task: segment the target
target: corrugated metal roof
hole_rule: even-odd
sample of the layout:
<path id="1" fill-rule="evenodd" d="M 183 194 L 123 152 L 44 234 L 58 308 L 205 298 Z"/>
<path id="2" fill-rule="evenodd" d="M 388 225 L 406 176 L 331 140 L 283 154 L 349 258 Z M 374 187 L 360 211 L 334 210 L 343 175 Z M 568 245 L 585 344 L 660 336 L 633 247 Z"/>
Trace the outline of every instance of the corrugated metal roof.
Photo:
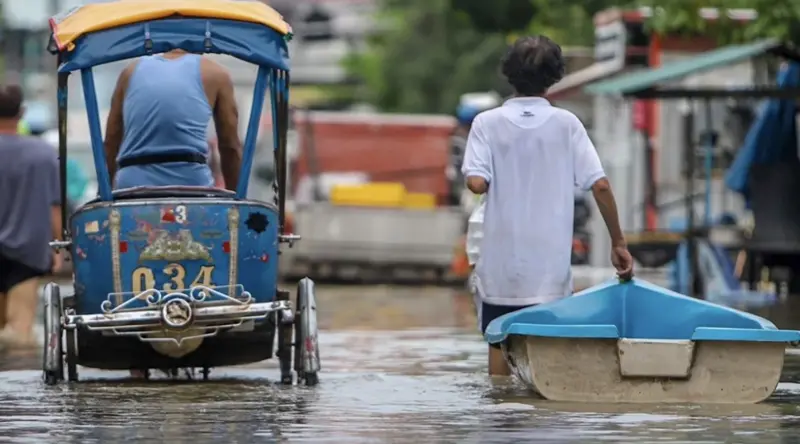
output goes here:
<path id="1" fill-rule="evenodd" d="M 631 94 L 646 90 L 663 83 L 679 79 L 686 76 L 732 64 L 763 54 L 780 46 L 779 41 L 770 39 L 748 44 L 730 46 L 707 52 L 653 69 L 649 69 L 618 76 L 614 78 L 589 85 L 583 90 L 587 93 L 596 95 L 615 94 Z"/>

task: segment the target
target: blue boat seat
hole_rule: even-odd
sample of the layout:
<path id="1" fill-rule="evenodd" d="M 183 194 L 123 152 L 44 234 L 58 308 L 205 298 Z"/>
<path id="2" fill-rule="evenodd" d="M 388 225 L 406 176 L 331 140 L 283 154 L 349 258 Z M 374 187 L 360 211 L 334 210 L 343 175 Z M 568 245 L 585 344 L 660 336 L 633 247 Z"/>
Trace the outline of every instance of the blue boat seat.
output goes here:
<path id="1" fill-rule="evenodd" d="M 640 280 L 622 283 L 615 280 L 583 291 L 571 297 L 554 302 L 520 310 L 495 319 L 488 327 L 485 334 L 487 341 L 491 343 L 501 343 L 510 335 L 549 337 L 607 339 L 708 340 L 777 342 L 791 342 L 800 340 L 800 332 L 779 330 L 768 320 L 748 313 L 682 295 Z"/>
<path id="2" fill-rule="evenodd" d="M 156 187 L 137 187 L 115 190 L 112 194 L 113 200 L 143 199 L 152 198 L 204 198 L 233 199 L 235 196 L 235 192 L 224 189 L 209 187 L 179 186 L 160 186 Z M 98 197 L 86 203 L 89 204 L 100 202 L 100 197 Z"/>

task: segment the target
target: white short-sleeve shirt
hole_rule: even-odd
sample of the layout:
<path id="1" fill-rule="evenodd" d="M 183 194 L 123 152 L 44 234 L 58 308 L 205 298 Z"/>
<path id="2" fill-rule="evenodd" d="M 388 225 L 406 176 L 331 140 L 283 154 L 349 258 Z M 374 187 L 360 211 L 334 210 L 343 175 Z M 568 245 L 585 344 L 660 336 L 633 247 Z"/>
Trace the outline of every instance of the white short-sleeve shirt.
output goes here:
<path id="1" fill-rule="evenodd" d="M 571 259 L 575 186 L 587 190 L 605 174 L 595 148 L 580 120 L 569 111 L 552 106 L 544 98 L 513 98 L 502 106 L 482 113 L 474 121 L 468 139 L 462 171 L 465 177 L 477 176 L 489 181 L 483 225 L 483 235 L 476 272 L 480 285 L 478 290 L 484 302 L 499 305 L 528 305 L 549 302 L 572 294 Z"/>

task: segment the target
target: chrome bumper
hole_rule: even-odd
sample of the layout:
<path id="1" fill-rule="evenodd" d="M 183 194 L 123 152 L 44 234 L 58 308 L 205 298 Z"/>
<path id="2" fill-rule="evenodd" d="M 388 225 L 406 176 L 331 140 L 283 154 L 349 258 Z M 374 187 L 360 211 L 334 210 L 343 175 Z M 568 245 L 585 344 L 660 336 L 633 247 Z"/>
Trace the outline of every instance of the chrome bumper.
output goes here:
<path id="1" fill-rule="evenodd" d="M 114 335 L 136 336 L 141 340 L 147 342 L 173 342 L 180 346 L 185 340 L 217 335 L 218 331 L 239 327 L 245 322 L 262 320 L 272 313 L 280 312 L 281 322 L 292 322 L 294 318 L 290 301 L 276 301 L 260 303 L 254 302 L 251 294 L 239 286 L 228 292 L 228 287 L 201 287 L 197 286 L 181 292 L 165 292 L 157 290 L 148 290 L 139 294 L 109 294 L 107 300 L 101 304 L 101 314 L 78 315 L 71 310 L 65 312 L 61 323 L 66 330 L 84 327 L 90 330 L 101 331 Z M 137 301 L 146 303 L 146 307 L 138 308 L 133 305 Z M 126 300 L 114 308 L 112 300 Z"/>

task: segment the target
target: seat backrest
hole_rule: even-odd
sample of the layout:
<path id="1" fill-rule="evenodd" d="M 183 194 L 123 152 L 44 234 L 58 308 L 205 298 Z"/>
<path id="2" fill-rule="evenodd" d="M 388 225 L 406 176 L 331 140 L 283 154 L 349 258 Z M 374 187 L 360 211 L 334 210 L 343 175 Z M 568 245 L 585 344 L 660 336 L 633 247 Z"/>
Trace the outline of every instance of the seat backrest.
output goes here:
<path id="1" fill-rule="evenodd" d="M 162 198 L 204 198 L 233 199 L 235 196 L 235 192 L 223 189 L 211 187 L 177 186 L 158 186 L 156 187 L 136 187 L 117 190 L 113 192 L 112 196 L 115 201 L 131 199 Z M 99 197 L 87 203 L 88 204 L 99 202 Z"/>

